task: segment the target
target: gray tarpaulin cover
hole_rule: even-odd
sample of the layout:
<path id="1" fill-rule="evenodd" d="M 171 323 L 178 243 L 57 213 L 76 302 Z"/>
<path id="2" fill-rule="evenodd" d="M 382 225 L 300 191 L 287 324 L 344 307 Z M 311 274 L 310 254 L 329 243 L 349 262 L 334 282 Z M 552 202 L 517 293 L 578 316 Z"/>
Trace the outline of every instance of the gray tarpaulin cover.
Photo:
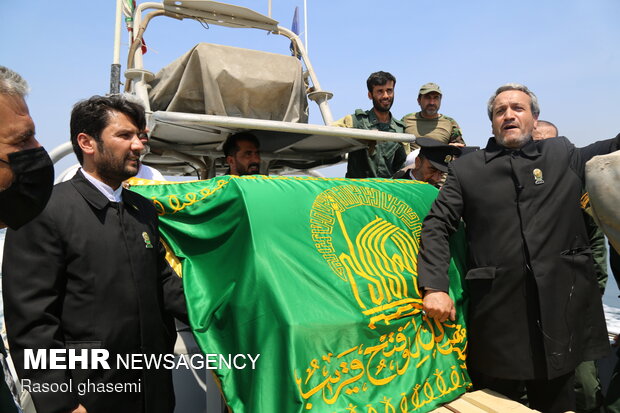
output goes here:
<path id="1" fill-rule="evenodd" d="M 594 218 L 608 238 L 616 250 L 620 252 L 620 150 L 609 154 L 592 158 L 586 165 L 586 188 L 589 193 L 590 201 L 592 205 Z"/>
<path id="2" fill-rule="evenodd" d="M 297 122 L 307 122 L 307 102 L 300 61 L 295 57 L 220 45 L 201 43 L 172 63 L 161 70 L 150 84 L 149 96 L 152 110 L 168 111 L 238 117 Z"/>

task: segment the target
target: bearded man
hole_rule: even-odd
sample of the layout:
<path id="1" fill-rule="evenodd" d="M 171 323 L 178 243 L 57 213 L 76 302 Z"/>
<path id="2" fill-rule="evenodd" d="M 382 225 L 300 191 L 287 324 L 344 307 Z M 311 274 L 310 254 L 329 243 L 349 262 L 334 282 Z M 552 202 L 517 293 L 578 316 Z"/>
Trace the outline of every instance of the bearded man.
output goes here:
<path id="1" fill-rule="evenodd" d="M 443 95 L 439 85 L 432 83 L 426 83 L 420 88 L 417 100 L 420 107 L 420 111 L 416 113 L 411 113 L 404 116 L 402 120 L 405 125 L 405 132 L 415 135 L 417 139 L 421 137 L 427 138 L 431 138 L 446 144 L 453 144 L 464 147 L 465 143 L 463 139 L 461 130 L 457 122 L 452 118 L 439 113 Z M 412 150 L 418 149 L 418 145 L 415 142 L 410 145 Z"/>
<path id="2" fill-rule="evenodd" d="M 449 236 L 464 222 L 468 244 L 470 267 L 465 277 L 469 294 L 468 333 L 468 367 L 475 388 L 489 388 L 516 400 L 521 394 L 522 385 L 526 387 L 530 407 L 545 413 L 575 411 L 574 369 L 582 361 L 604 357 L 610 350 L 588 236 L 580 204 L 584 184 L 585 164 L 593 156 L 618 150 L 620 143 L 620 136 L 577 149 L 566 137 L 536 141 L 531 138 L 540 112 L 536 96 L 527 87 L 517 84 L 507 84 L 497 89 L 488 104 L 488 115 L 492 123 L 493 135 L 484 149 L 455 160 L 450 165 L 447 179 L 423 224 L 418 266 L 420 287 L 424 293 L 423 308 L 428 316 L 442 322 L 455 317 L 453 301 L 449 296 L 447 271 L 450 259 Z"/>
<path id="3" fill-rule="evenodd" d="M 226 161 L 230 168 L 228 174 L 239 176 L 259 174 L 261 161 L 260 150 L 260 144 L 258 139 L 253 133 L 247 132 L 240 132 L 229 137 L 223 145 L 223 152 L 226 157 Z"/>
<path id="4" fill-rule="evenodd" d="M 82 167 L 72 179 L 55 186 L 47 206 L 38 217 L 18 229 L 7 231 L 3 267 L 3 291 L 6 323 L 11 355 L 25 390 L 29 390 L 38 413 L 93 413 L 124 412 L 173 413 L 174 399 L 171 371 L 163 369 L 127 369 L 117 365 L 117 356 L 136 354 L 150 355 L 172 353 L 176 335 L 172 315 L 187 323 L 187 312 L 180 278 L 175 275 L 165 259 L 165 249 L 160 241 L 156 209 L 147 199 L 123 188 L 122 182 L 137 174 L 144 145 L 141 135 L 145 128 L 145 115 L 143 107 L 118 95 L 104 97 L 96 96 L 75 104 L 71 116 L 71 140 L 75 154 Z M 82 364 L 57 368 L 29 366 L 26 355 L 39 350 L 50 355 L 55 351 L 75 351 L 76 355 L 108 351 L 110 368 L 86 368 Z M 129 389 L 125 391 L 99 392 L 99 387 Z"/>
<path id="5" fill-rule="evenodd" d="M 373 103 L 373 108 L 366 111 L 358 108 L 354 114 L 346 116 L 332 124 L 335 126 L 400 133 L 404 133 L 404 124 L 399 120 L 394 118 L 390 112 L 394 99 L 394 91 L 396 80 L 394 76 L 387 72 L 380 71 L 371 74 L 367 80 L 368 97 Z M 369 147 L 349 153 L 346 178 L 372 178 L 376 177 L 391 178 L 404 164 L 407 155 L 403 144 L 398 142 L 388 142 L 364 141 Z"/>

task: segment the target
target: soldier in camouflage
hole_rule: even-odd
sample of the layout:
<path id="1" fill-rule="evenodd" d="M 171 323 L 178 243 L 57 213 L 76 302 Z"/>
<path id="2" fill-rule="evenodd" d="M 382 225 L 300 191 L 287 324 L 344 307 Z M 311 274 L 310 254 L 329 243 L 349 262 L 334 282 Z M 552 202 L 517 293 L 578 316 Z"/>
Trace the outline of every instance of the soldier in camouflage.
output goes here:
<path id="1" fill-rule="evenodd" d="M 426 83 L 420 89 L 417 101 L 420 105 L 421 111 L 416 113 L 411 113 L 403 117 L 402 121 L 405 125 L 405 132 L 415 135 L 416 138 L 423 137 L 432 138 L 447 144 L 461 144 L 457 146 L 465 145 L 459 125 L 454 119 L 439 113 L 442 96 L 441 88 L 436 83 Z M 419 148 L 415 143 L 411 143 L 411 150 Z"/>
<path id="2" fill-rule="evenodd" d="M 388 72 L 379 71 L 371 74 L 367 81 L 368 96 L 373 102 L 373 108 L 366 111 L 358 108 L 354 114 L 346 116 L 332 124 L 335 126 L 389 132 L 404 133 L 404 124 L 392 116 L 390 109 L 393 103 L 396 78 Z M 372 178 L 377 177 L 390 178 L 400 169 L 406 158 L 405 146 L 398 142 L 388 142 L 364 141 L 369 147 L 349 153 L 346 178 Z"/>

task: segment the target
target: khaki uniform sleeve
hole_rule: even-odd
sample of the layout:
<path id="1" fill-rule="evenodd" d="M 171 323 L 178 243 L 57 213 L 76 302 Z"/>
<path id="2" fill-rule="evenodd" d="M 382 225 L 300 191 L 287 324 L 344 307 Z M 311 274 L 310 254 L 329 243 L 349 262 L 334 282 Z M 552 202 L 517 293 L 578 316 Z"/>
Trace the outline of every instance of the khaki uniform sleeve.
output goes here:
<path id="1" fill-rule="evenodd" d="M 335 121 L 330 125 L 332 126 L 350 128 L 354 127 L 353 126 L 353 122 L 352 115 L 348 115 L 344 117 L 336 121 Z"/>

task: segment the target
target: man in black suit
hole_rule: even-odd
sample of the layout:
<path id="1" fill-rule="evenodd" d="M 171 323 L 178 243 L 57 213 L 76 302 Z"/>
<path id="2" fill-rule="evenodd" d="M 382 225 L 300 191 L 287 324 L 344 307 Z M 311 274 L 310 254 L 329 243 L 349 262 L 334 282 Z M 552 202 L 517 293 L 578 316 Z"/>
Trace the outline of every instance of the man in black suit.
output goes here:
<path id="1" fill-rule="evenodd" d="M 465 277 L 470 301 L 468 317 L 468 365 L 475 387 L 488 387 L 513 398 L 517 398 L 524 383 L 527 390 L 530 407 L 545 412 L 564 412 L 575 408 L 573 385 L 574 369 L 579 362 L 604 357 L 609 351 L 607 333 L 586 230 L 579 201 L 582 193 L 585 163 L 595 155 L 612 152 L 620 147 L 620 136 L 577 149 L 564 137 L 534 142 L 531 135 L 540 113 L 536 96 L 524 85 L 508 84 L 499 88 L 489 101 L 488 110 L 494 134 L 485 149 L 456 160 L 451 165 L 447 180 L 424 222 L 421 237 L 422 246 L 419 258 L 419 285 L 424 291 L 423 307 L 428 316 L 442 322 L 449 318 L 454 319 L 454 305 L 448 294 L 449 235 L 457 229 L 462 217 L 466 230 L 471 266 Z"/>
<path id="2" fill-rule="evenodd" d="M 24 98 L 28 91 L 28 85 L 20 75 L 8 68 L 0 65 L 0 228 L 9 227 L 16 229 L 22 226 L 41 212 L 49 199 L 53 184 L 53 165 L 47 153 L 40 145 L 35 136 L 35 127 Z M 17 412 L 13 396 L 5 380 L 4 359 L 5 355 L 4 342 L 0 339 L 0 411 L 8 413 Z"/>
<path id="3" fill-rule="evenodd" d="M 165 261 L 165 250 L 160 242 L 156 211 L 148 200 L 122 187 L 121 182 L 137 173 L 143 144 L 139 137 L 146 127 L 143 107 L 120 96 L 94 97 L 75 104 L 71 117 L 71 142 L 82 168 L 73 179 L 55 186 L 47 207 L 35 220 L 16 231 L 8 230 L 3 267 L 5 309 L 10 350 L 23 385 L 30 391 L 38 413 L 75 412 L 151 412 L 171 413 L 175 407 L 170 369 L 122 369 L 116 364 L 116 354 L 171 354 L 176 334 L 171 314 L 187 322 L 187 315 L 181 282 Z M 26 369 L 25 349 L 104 349 L 110 352 L 109 369 Z M 101 391 L 101 387 L 89 387 L 79 392 L 78 383 L 121 384 L 123 390 Z M 64 384 L 60 391 L 45 390 L 51 383 Z"/>

